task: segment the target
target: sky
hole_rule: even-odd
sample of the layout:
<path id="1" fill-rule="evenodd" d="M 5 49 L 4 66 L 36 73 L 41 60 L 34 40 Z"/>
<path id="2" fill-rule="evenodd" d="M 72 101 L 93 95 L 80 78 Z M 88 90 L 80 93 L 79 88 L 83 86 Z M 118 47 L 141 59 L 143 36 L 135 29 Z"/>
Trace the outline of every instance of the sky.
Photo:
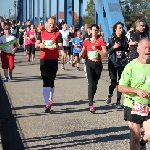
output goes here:
<path id="1" fill-rule="evenodd" d="M 11 9 L 11 13 L 12 15 L 15 14 L 15 10 L 13 6 L 14 2 L 14 0 L 0 0 L 0 3 L 2 7 L 1 6 L 0 12 L 0 16 L 4 16 L 3 17 L 5 16 L 7 19 L 9 16 L 9 12 L 8 14 L 9 9 Z M 56 2 L 55 0 L 51 0 L 53 1 L 52 11 L 52 15 L 56 14 Z M 74 0 L 75 4 L 74 4 L 75 6 L 74 11 L 78 13 L 76 14 L 80 14 L 77 12 L 79 12 L 79 8 L 77 7 L 78 5 L 78 0 Z M 83 0 L 83 14 L 85 14 L 85 10 L 87 5 L 87 2 L 90 0 Z M 64 7 L 64 0 L 60 0 L 60 5 L 59 5 L 60 7 L 60 11 L 63 11 Z M 41 9 L 40 13 L 42 17 L 42 0 L 41 1 L 41 5 L 40 3 Z M 36 10 L 35 15 L 36 17 L 37 12 Z M 36 3 L 35 5 L 37 5 Z M 48 9 L 47 10 L 48 12 Z"/>

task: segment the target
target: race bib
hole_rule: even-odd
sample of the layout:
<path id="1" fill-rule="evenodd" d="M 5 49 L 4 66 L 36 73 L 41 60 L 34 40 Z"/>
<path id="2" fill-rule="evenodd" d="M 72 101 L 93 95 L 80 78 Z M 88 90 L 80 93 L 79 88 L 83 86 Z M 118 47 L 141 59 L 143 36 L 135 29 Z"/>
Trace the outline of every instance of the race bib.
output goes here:
<path id="1" fill-rule="evenodd" d="M 29 35 L 30 39 L 33 39 L 34 37 L 34 35 L 30 35 L 32 34 Z"/>
<path id="2" fill-rule="evenodd" d="M 53 40 L 45 40 L 44 43 L 45 48 L 53 48 L 53 44 L 54 44 Z"/>
<path id="3" fill-rule="evenodd" d="M 88 51 L 88 58 L 93 59 L 98 58 L 98 52 L 96 51 Z"/>
<path id="4" fill-rule="evenodd" d="M 140 104 L 136 102 L 135 101 L 132 105 L 132 109 L 131 114 L 136 114 L 142 116 L 148 116 L 149 112 L 150 112 L 150 108 L 148 106 Z"/>
<path id="5" fill-rule="evenodd" d="M 117 58 L 122 58 L 123 51 L 116 51 Z"/>

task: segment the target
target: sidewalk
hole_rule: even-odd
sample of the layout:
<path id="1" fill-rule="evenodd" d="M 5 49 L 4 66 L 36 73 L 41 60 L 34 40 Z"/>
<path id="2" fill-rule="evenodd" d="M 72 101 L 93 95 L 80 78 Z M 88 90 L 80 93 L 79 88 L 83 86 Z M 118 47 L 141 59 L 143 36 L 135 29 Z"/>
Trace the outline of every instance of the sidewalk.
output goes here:
<path id="1" fill-rule="evenodd" d="M 10 99 L 12 110 L 10 113 L 10 120 L 3 121 L 5 126 L 8 122 L 12 124 L 12 128 L 10 125 L 11 133 L 16 131 L 21 134 L 17 140 L 18 140 L 22 149 L 14 147 L 15 143 L 10 143 L 11 149 L 7 150 L 21 150 L 25 149 L 34 150 L 129 150 L 129 129 L 126 122 L 123 119 L 123 110 L 119 110 L 115 109 L 114 105 L 116 98 L 116 91 L 114 94 L 111 105 L 106 105 L 105 100 L 108 93 L 108 87 L 110 83 L 107 68 L 107 61 L 104 61 L 104 69 L 99 83 L 97 92 L 95 96 L 95 106 L 97 110 L 95 115 L 89 113 L 87 94 L 87 83 L 83 71 L 76 72 L 76 68 L 72 68 L 71 65 L 66 65 L 66 71 L 60 70 L 60 63 L 55 84 L 55 90 L 53 112 L 49 114 L 44 113 L 44 103 L 42 95 L 42 81 L 40 77 L 39 64 L 38 56 L 35 61 L 35 65 L 29 65 L 26 56 L 24 56 L 23 52 L 18 52 L 16 55 L 16 67 L 13 74 L 13 80 L 4 84 L 9 94 L 10 98 L 6 97 L 5 93 L 4 98 L 0 96 L 0 101 L 7 101 L 7 106 Z M 83 70 L 83 63 L 81 67 Z M 0 94 L 5 92 L 3 90 Z M 2 68 L 0 71 L 2 74 Z M 4 105 L 0 107 L 6 106 Z"/>

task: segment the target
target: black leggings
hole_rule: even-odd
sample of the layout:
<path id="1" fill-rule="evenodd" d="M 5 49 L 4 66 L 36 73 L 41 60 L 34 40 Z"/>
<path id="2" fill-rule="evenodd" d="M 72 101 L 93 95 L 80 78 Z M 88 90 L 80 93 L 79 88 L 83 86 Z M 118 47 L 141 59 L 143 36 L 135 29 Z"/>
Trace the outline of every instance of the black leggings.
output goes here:
<path id="1" fill-rule="evenodd" d="M 27 48 L 28 55 L 35 54 L 35 44 L 29 44 L 28 43 Z"/>
<path id="2" fill-rule="evenodd" d="M 112 95 L 113 95 L 113 92 L 117 85 L 118 85 L 118 81 L 120 80 L 122 72 L 123 72 L 124 68 L 125 67 L 109 67 L 109 74 L 111 81 L 111 85 L 109 87 L 109 94 Z M 117 101 L 120 102 L 122 93 L 119 92 L 117 88 Z M 118 79 L 117 81 L 117 77 L 118 75 Z"/>
<path id="3" fill-rule="evenodd" d="M 101 61 L 95 62 L 88 59 L 86 62 L 86 69 L 88 84 L 88 92 L 89 106 L 92 106 L 93 104 L 94 95 L 95 95 L 97 88 L 98 80 L 100 79 L 101 73 L 103 68 L 102 63 Z"/>
<path id="4" fill-rule="evenodd" d="M 54 86 L 54 81 L 56 77 L 56 75 L 58 68 L 58 60 L 56 59 L 41 59 L 40 62 L 40 66 L 41 76 L 43 80 L 43 87 L 49 87 L 53 88 Z"/>

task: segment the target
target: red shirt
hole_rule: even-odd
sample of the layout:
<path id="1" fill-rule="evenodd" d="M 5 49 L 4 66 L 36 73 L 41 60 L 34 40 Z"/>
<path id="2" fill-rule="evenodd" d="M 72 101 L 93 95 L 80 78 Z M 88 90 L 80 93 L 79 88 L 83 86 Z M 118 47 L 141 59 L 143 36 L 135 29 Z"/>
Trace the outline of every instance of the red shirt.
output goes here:
<path id="1" fill-rule="evenodd" d="M 95 46 L 98 50 L 102 50 L 102 47 L 100 46 L 106 46 L 106 43 L 103 38 L 99 38 L 93 43 L 91 43 L 89 39 L 88 39 L 83 42 L 83 46 L 84 46 L 88 54 L 88 51 L 93 51 L 92 46 Z M 101 57 L 101 56 L 102 55 L 98 54 L 98 58 L 95 58 L 100 61 L 102 60 Z"/>
<path id="2" fill-rule="evenodd" d="M 59 31 L 49 32 L 46 30 L 44 30 L 40 32 L 37 39 L 42 41 L 43 42 L 47 40 L 49 41 L 51 41 L 49 40 L 54 41 L 55 44 L 58 45 L 58 43 L 62 43 L 62 39 L 61 35 Z M 59 55 L 58 48 L 42 48 L 44 49 L 40 49 L 40 59 L 58 59 L 59 57 Z"/>

